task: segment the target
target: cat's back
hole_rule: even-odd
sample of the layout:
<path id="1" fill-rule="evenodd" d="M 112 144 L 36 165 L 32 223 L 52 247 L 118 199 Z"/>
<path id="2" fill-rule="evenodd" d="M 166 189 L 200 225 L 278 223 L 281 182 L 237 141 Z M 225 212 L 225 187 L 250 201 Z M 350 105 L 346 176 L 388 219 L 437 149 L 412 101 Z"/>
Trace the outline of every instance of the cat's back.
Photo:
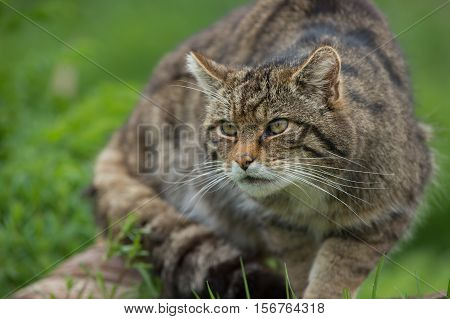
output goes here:
<path id="1" fill-rule="evenodd" d="M 422 132 L 413 113 L 413 104 L 408 72 L 404 58 L 384 17 L 369 0 L 258 0 L 233 12 L 206 30 L 190 38 L 162 60 L 153 73 L 147 92 L 149 96 L 165 95 L 161 100 L 168 103 L 161 106 L 168 112 L 157 112 L 158 116 L 149 115 L 148 100 L 144 102 L 133 115 L 128 126 L 132 131 L 129 148 L 136 147 L 135 127 L 142 122 L 157 123 L 174 123 L 173 114 L 182 122 L 199 126 L 204 112 L 205 102 L 198 90 L 172 86 L 186 80 L 194 81 L 186 66 L 186 56 L 192 50 L 199 51 L 217 62 L 238 67 L 247 66 L 257 68 L 274 65 L 288 66 L 301 65 L 313 50 L 322 45 L 332 46 L 339 53 L 342 68 L 341 73 L 347 114 L 357 137 L 356 158 L 392 174 L 396 178 L 391 182 L 402 194 L 420 194 L 430 173 L 430 155 Z M 171 199 L 175 206 L 183 202 L 172 195 Z M 145 181 L 157 185 L 156 179 L 149 178 Z M 129 161 L 134 168 L 136 159 Z M 416 161 L 404 161 L 413 157 Z M 348 179 L 356 180 L 355 175 Z"/>
<path id="2" fill-rule="evenodd" d="M 396 84 L 408 83 L 407 71 L 402 55 L 395 42 L 385 19 L 370 0 L 257 0 L 246 6 L 239 8 L 206 30 L 192 37 L 163 59 L 153 74 L 149 87 L 150 93 L 166 83 L 188 75 L 185 65 L 185 55 L 192 50 L 197 50 L 218 62 L 234 65 L 258 66 L 267 63 L 276 63 L 295 64 L 305 58 L 312 50 L 320 45 L 331 45 L 339 50 L 343 61 L 343 71 L 348 75 L 356 76 L 360 67 L 364 73 L 369 64 L 371 72 L 376 72 L 381 67 Z"/>

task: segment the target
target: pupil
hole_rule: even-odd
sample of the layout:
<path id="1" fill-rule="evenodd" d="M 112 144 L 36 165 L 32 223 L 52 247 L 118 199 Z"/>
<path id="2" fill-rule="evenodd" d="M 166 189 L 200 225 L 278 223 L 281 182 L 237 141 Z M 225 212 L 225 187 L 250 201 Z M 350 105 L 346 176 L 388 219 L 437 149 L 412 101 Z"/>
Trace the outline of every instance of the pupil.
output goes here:
<path id="1" fill-rule="evenodd" d="M 223 125 L 223 131 L 228 135 L 234 135 L 234 127 L 230 124 L 228 123 Z"/>

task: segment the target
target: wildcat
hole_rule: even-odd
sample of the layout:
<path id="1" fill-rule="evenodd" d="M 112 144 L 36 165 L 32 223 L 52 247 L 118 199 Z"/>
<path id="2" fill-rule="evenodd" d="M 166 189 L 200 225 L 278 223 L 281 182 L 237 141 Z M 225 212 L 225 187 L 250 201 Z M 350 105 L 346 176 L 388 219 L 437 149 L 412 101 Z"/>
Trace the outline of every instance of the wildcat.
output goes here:
<path id="1" fill-rule="evenodd" d="M 142 239 L 165 283 L 165 297 L 191 296 L 191 290 L 202 291 L 207 279 L 224 296 L 235 296 L 240 281 L 239 256 L 244 256 L 255 293 L 265 297 L 277 296 L 277 276 L 264 273 L 261 260 L 266 256 L 275 256 L 286 265 L 292 286 L 298 296 L 305 298 L 339 298 L 345 288 L 354 294 L 380 258 L 407 234 L 432 171 L 432 156 L 426 144 L 427 132 L 414 116 L 412 90 L 405 61 L 383 16 L 369 0 L 259 0 L 236 10 L 203 32 L 190 38 L 162 60 L 156 69 L 142 99 L 126 123 L 114 136 L 98 158 L 94 178 L 98 216 L 103 223 L 112 225 L 132 211 L 149 234 Z M 179 159 L 187 157 L 182 149 L 189 141 L 176 130 L 181 125 L 192 127 L 191 136 L 201 144 L 201 160 L 187 159 L 188 173 L 173 169 Z M 152 159 L 152 165 L 148 165 L 148 150 L 161 154 L 163 145 L 170 148 L 170 154 Z M 145 129 L 160 128 L 157 138 L 147 139 Z"/>

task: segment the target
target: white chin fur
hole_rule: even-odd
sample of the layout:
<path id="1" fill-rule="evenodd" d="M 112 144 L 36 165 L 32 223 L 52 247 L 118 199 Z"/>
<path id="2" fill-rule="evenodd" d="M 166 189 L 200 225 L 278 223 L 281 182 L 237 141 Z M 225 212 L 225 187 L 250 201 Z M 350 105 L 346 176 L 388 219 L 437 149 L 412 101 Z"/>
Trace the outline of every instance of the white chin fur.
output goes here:
<path id="1" fill-rule="evenodd" d="M 241 189 L 246 193 L 252 197 L 259 198 L 261 198 L 269 196 L 274 194 L 280 191 L 287 186 L 287 182 L 286 184 L 278 182 L 265 182 L 263 185 L 262 183 L 258 184 L 250 184 L 241 182 L 236 182 L 240 189 Z"/>
<path id="2" fill-rule="evenodd" d="M 280 191 L 287 186 L 288 186 L 288 182 L 280 181 L 280 179 L 276 179 L 273 173 L 269 169 L 262 165 L 254 161 L 245 172 L 237 163 L 233 162 L 231 170 L 231 177 L 234 181 L 244 192 L 253 197 L 260 198 L 269 196 Z M 250 182 L 245 179 L 248 177 L 253 177 L 251 178 L 261 179 L 261 181 Z"/>

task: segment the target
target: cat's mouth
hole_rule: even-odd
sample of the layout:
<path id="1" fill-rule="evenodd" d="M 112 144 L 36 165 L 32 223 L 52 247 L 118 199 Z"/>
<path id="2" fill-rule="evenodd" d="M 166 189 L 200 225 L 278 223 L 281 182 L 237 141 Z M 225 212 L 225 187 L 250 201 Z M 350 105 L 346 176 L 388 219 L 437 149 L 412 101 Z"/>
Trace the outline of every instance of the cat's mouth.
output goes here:
<path id="1" fill-rule="evenodd" d="M 256 185 L 270 183 L 272 182 L 272 180 L 264 178 L 248 176 L 245 177 L 238 182 L 242 183 Z"/>

